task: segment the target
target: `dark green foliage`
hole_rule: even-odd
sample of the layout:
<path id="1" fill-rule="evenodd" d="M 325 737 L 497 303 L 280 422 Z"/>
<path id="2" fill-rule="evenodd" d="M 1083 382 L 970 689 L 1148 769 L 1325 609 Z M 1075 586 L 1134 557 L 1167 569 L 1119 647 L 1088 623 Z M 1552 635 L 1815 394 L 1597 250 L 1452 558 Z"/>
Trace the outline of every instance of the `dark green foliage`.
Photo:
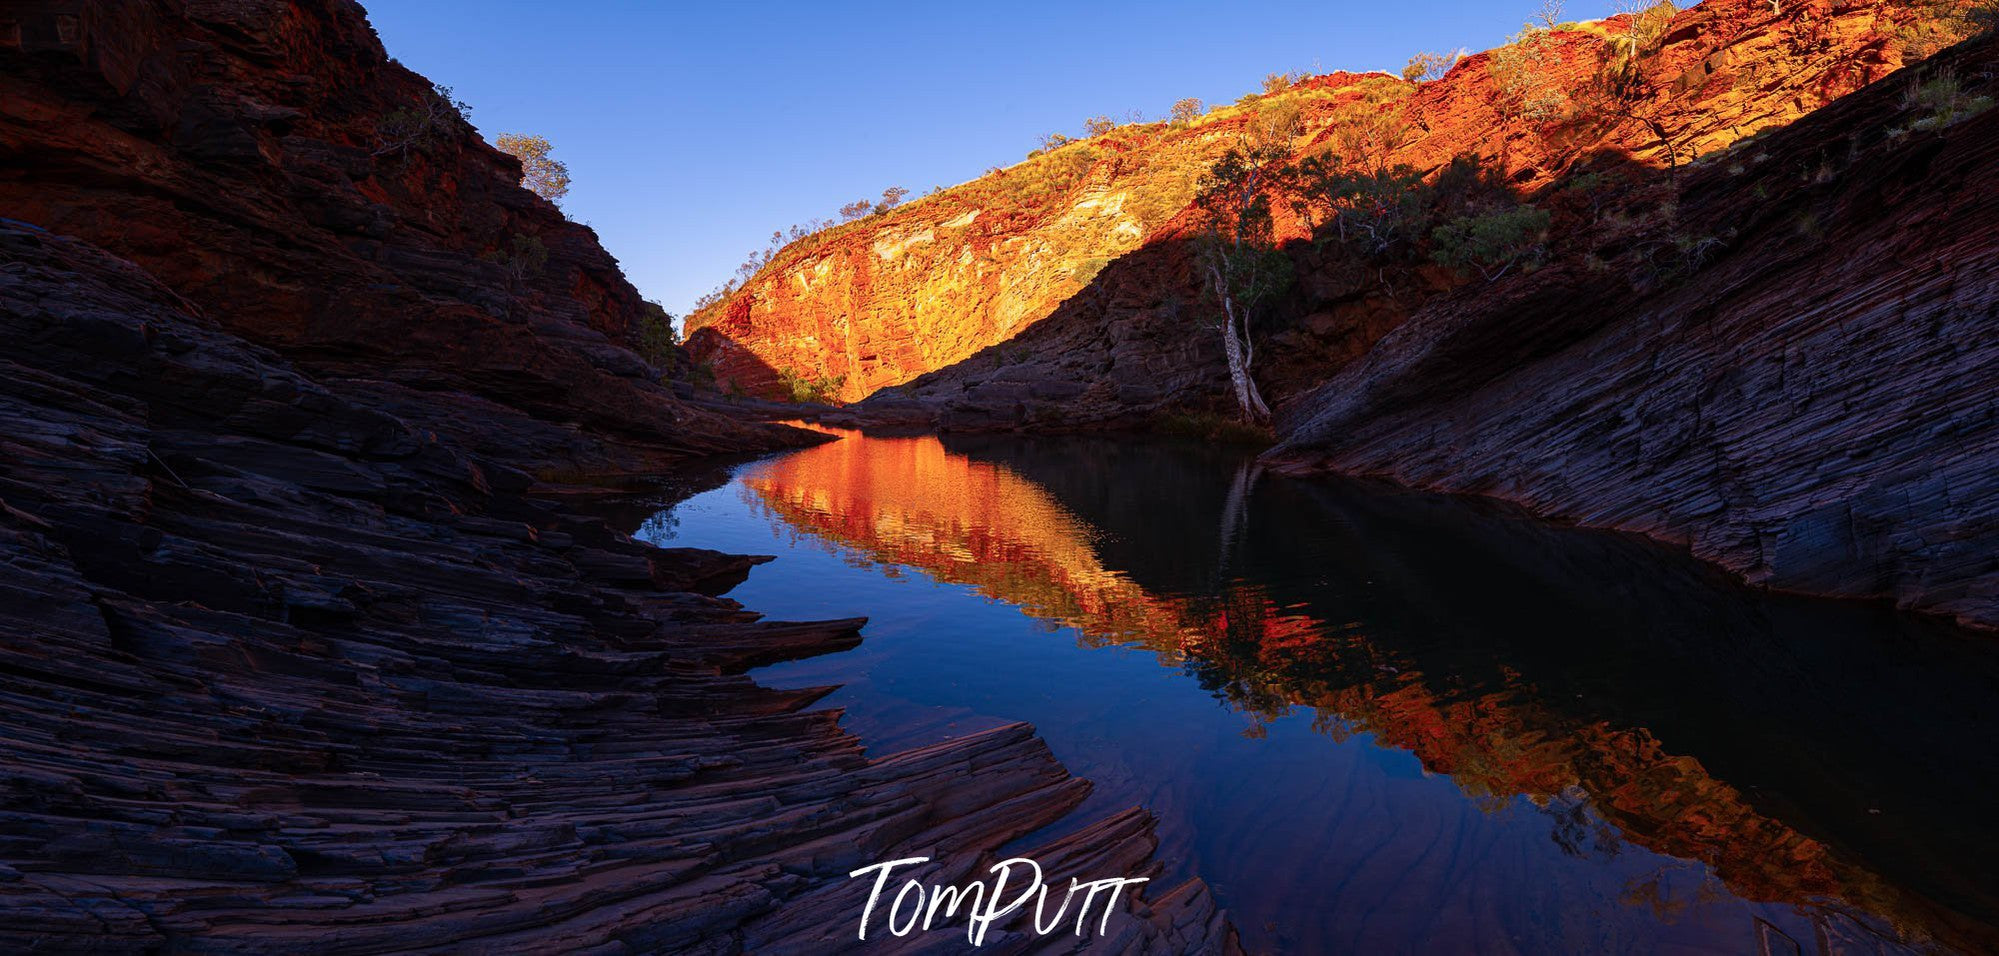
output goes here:
<path id="1" fill-rule="evenodd" d="M 381 142 L 372 155 L 403 157 L 414 151 L 428 151 L 467 127 L 466 117 L 471 107 L 455 98 L 451 88 L 435 84 L 431 89 L 424 91 L 415 104 L 394 110 L 383 117 L 378 126 Z"/>
<path id="2" fill-rule="evenodd" d="M 678 337 L 673 321 L 674 317 L 659 303 L 648 300 L 641 303 L 637 332 L 637 352 L 649 363 L 663 370 L 670 370 L 676 365 Z"/>
<path id="3" fill-rule="evenodd" d="M 1245 422 L 1228 415 L 1211 412 L 1165 414 L 1154 421 L 1154 430 L 1164 434 L 1196 439 L 1208 442 L 1266 447 L 1274 442 L 1274 433 L 1268 426 Z"/>
<path id="4" fill-rule="evenodd" d="M 1288 176 L 1295 211 L 1315 224 L 1315 237 L 1321 247 L 1336 247 L 1349 253 L 1348 263 L 1387 287 L 1389 279 L 1384 267 L 1418 260 L 1440 226 L 1486 209 L 1517 204 L 1493 168 L 1475 156 L 1459 156 L 1428 179 L 1409 166 L 1373 166 L 1353 164 L 1337 153 L 1328 153 L 1303 160 Z"/>
<path id="5" fill-rule="evenodd" d="M 1259 306 L 1289 288 L 1293 277 L 1291 260 L 1274 243 L 1270 193 L 1265 187 L 1289 171 L 1272 167 L 1283 156 L 1282 147 L 1274 144 L 1229 150 L 1204 173 L 1195 202 L 1207 226 L 1203 241 L 1212 279 L 1219 277 L 1222 286 L 1212 291 L 1229 298 L 1246 313 L 1253 313 Z"/>
<path id="6" fill-rule="evenodd" d="M 1423 237 L 1431 193 L 1421 173 L 1405 165 L 1373 170 L 1353 166 L 1328 153 L 1302 160 L 1295 173 L 1298 190 L 1297 206 L 1301 214 L 1311 216 L 1323 212 L 1324 220 L 1318 227 L 1325 241 L 1336 242 L 1362 258 L 1391 257 L 1406 252 L 1408 244 Z"/>
<path id="7" fill-rule="evenodd" d="M 1206 284 L 1221 314 L 1217 326 L 1222 335 L 1232 385 L 1244 419 L 1261 425 L 1271 416 L 1251 374 L 1255 353 L 1254 320 L 1269 302 L 1291 287 L 1294 269 L 1290 256 L 1276 246 L 1270 192 L 1287 178 L 1290 170 L 1283 165 L 1296 124 L 1258 124 L 1204 173 L 1195 202 L 1203 226 L 1199 245 Z"/>
<path id="8" fill-rule="evenodd" d="M 1547 253 L 1547 232 L 1551 219 L 1550 214 L 1532 205 L 1498 205 L 1475 213 L 1457 216 L 1432 231 L 1432 260 L 1461 271 L 1474 271 L 1494 282 L 1516 266 L 1531 268 L 1538 265 Z"/>
<path id="9" fill-rule="evenodd" d="M 779 370 L 779 380 L 792 402 L 831 404 L 844 384 L 845 376 L 834 376 L 815 378 L 788 370 Z"/>
<path id="10" fill-rule="evenodd" d="M 525 281 L 528 277 L 539 274 L 546 266 L 548 254 L 545 246 L 538 237 L 514 233 L 509 243 L 498 249 L 489 251 L 480 257 L 486 261 L 497 263 L 504 267 L 512 280 L 517 284 Z"/>
<path id="11" fill-rule="evenodd" d="M 1696 235 L 1675 232 L 1662 238 L 1638 244 L 1637 251 L 1646 278 L 1653 283 L 1673 285 L 1692 277 L 1723 251 L 1726 244 L 1721 238 L 1711 235 Z"/>
<path id="12" fill-rule="evenodd" d="M 1922 83 L 1913 82 L 1903 101 L 1903 108 L 1927 113 L 1910 124 L 1912 129 L 1925 131 L 1934 131 L 1951 126 L 1984 112 L 1994 106 L 1993 96 L 1968 94 L 1954 69 L 1945 69 Z"/>

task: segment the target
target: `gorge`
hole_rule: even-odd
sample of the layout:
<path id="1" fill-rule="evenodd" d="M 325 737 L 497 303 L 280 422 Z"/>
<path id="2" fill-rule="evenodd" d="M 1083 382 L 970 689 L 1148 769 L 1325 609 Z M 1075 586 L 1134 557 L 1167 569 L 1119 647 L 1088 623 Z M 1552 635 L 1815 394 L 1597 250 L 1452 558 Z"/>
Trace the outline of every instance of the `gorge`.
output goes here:
<path id="1" fill-rule="evenodd" d="M 0 945 L 22 952 L 676 952 L 967 951 L 966 925 L 857 939 L 876 863 L 924 857 L 923 886 L 968 886 L 1016 856 L 1067 880 L 1132 881 L 1094 934 L 1038 934 L 1023 915 L 995 922 L 977 950 L 1148 952 L 1495 951 L 1982 952 L 1999 948 L 1998 827 L 1986 806 L 1999 777 L 1999 286 L 1999 48 L 1979 3 L 1715 0 L 1542 26 L 1434 73 L 1281 75 L 1237 104 L 1051 143 L 1021 164 L 797 238 L 688 320 L 683 345 L 591 229 L 522 185 L 521 161 L 490 146 L 445 87 L 400 65 L 350 0 L 27 0 L 0 11 Z M 1204 260 L 1218 162 L 1252 142 L 1270 150 L 1269 242 L 1286 278 L 1246 335 L 1272 420 L 1238 422 Z M 1358 252 L 1310 171 L 1335 167 L 1391 186 L 1403 238 Z M 1443 254 L 1447 230 L 1495 210 L 1546 214 L 1532 247 L 1490 268 Z"/>

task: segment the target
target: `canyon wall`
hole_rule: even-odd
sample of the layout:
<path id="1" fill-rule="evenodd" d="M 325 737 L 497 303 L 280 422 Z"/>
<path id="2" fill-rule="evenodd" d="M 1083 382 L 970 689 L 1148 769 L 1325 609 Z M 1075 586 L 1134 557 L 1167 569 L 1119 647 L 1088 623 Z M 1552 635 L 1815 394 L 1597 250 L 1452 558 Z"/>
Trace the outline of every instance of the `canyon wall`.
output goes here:
<path id="1" fill-rule="evenodd" d="M 832 688 L 769 691 L 742 675 L 751 666 L 854 647 L 863 619 L 771 623 L 720 595 L 759 559 L 637 543 L 625 532 L 662 503 L 608 504 L 609 484 L 702 453 L 760 451 L 819 440 L 807 432 L 722 417 L 630 350 L 641 303 L 593 236 L 517 185 L 519 168 L 451 119 L 406 149 L 382 150 L 397 112 L 424 108 L 429 83 L 388 61 L 358 6 L 343 0 L 52 0 L 0 6 L 0 571 L 0 950 L 27 952 L 571 952 L 806 951 L 852 944 L 868 886 L 846 873 L 879 860 L 936 855 L 924 878 L 961 883 L 994 860 L 991 851 L 1065 818 L 1089 793 L 1021 723 L 900 754 L 868 755 L 832 712 L 806 710 Z M 1128 899 L 1109 944 L 1134 952 L 1236 952 L 1233 931 L 1198 879 Z M 1052 877 L 1158 876 L 1153 818 L 1133 807 L 1026 846 Z M 1027 952 L 1036 939 L 999 926 L 992 948 Z M 535 238 L 546 264 L 507 257 Z"/>
<path id="2" fill-rule="evenodd" d="M 1221 398 L 1226 380 L 1218 337 L 1204 320 L 1213 311 L 1184 243 L 1195 227 L 1187 209 L 1202 171 L 1256 122 L 1297 106 L 1301 127 L 1292 144 L 1297 156 L 1354 150 L 1347 129 L 1390 112 L 1409 127 L 1379 160 L 1433 172 L 1460 154 L 1482 155 L 1520 192 L 1530 193 L 1585 165 L 1654 168 L 1709 152 L 1792 120 L 1901 66 L 1894 32 L 1914 14 L 1901 5 L 1822 0 L 1781 5 L 1781 13 L 1762 0 L 1711 0 L 1678 14 L 1641 65 L 1649 92 L 1619 116 L 1533 121 L 1506 107 L 1491 51 L 1467 57 L 1441 79 L 1414 85 L 1384 74 L 1333 74 L 1216 110 L 1188 125 L 1130 124 L 905 206 L 795 242 L 733 295 L 690 320 L 696 354 L 749 391 L 769 395 L 780 373 L 842 381 L 839 397 L 850 402 L 888 389 L 871 404 L 873 412 L 961 427 L 1069 427 L 1142 422 L 1163 411 L 1206 407 Z M 1456 281 L 1435 270 L 1403 277 L 1402 296 L 1374 294 L 1341 277 L 1325 256 L 1300 248 L 1300 285 L 1270 328 L 1261 375 L 1266 391 L 1281 400 L 1317 382 L 1407 315 L 1409 292 L 1423 294 Z M 1538 67 L 1550 89 L 1576 89 L 1593 82 L 1627 17 L 1552 32 Z M 1310 230 L 1280 201 L 1279 238 L 1300 239 Z"/>
<path id="3" fill-rule="evenodd" d="M 1365 100 L 1370 92 L 1404 85 L 1389 76 L 1338 73 L 1311 79 L 1253 104 L 1221 107 L 1189 124 L 1136 124 L 1049 151 L 959 186 L 791 243 L 732 296 L 688 318 L 689 344 L 697 358 L 712 363 L 719 380 L 757 394 L 777 394 L 780 373 L 839 381 L 838 397 L 850 402 L 966 359 L 988 346 L 1012 338 L 1085 289 L 1110 261 L 1144 246 L 1193 199 L 1201 172 L 1267 109 L 1294 105 L 1307 129 L 1323 129 L 1340 110 Z"/>
<path id="4" fill-rule="evenodd" d="M 852 940 L 868 885 L 845 874 L 880 860 L 935 854 L 946 882 L 969 880 L 999 846 L 1062 819 L 1091 789 L 1065 772 L 1029 727 L 1017 723 L 907 753 L 868 757 L 833 712 L 805 710 L 832 688 L 769 691 L 741 675 L 753 665 L 855 647 L 863 620 L 768 622 L 717 595 L 758 559 L 637 543 L 594 511 L 522 495 L 530 475 L 356 401 L 190 312 L 190 304 L 131 263 L 79 240 L 0 222 L 0 566 L 0 671 L 0 949 L 54 952 L 684 952 L 730 939 L 734 951 L 819 950 Z M 1234 935 L 1198 880 L 1130 901 L 1115 942 L 1135 952 L 1232 952 Z M 1056 877 L 1158 874 L 1152 817 L 1134 808 L 1026 849 Z M 1024 951 L 1028 936 L 1007 934 L 1001 951 Z"/>
<path id="5" fill-rule="evenodd" d="M 662 370 L 633 353 L 642 301 L 593 233 L 519 185 L 519 162 L 489 146 L 448 108 L 423 123 L 409 119 L 434 108 L 431 83 L 390 60 L 356 3 L 274 3 L 255 0 L 111 0 L 11 4 L 0 15 L 0 215 L 91 241 L 140 265 L 224 327 L 360 394 L 501 455 L 527 450 L 571 469 L 613 469 L 700 453 L 796 441 L 687 407 L 660 380 Z"/>
<path id="6" fill-rule="evenodd" d="M 1674 541 L 1761 584 L 1816 593 L 1891 597 L 1901 606 L 1999 627 L 1999 335 L 1999 248 L 1989 224 L 1999 219 L 1999 109 L 1940 121 L 1910 96 L 1911 84 L 1947 75 L 1961 79 L 1964 104 L 1998 94 L 1999 44 L 1989 37 L 1944 53 L 1908 82 L 1878 84 L 1758 142 L 1752 156 L 1691 171 L 1676 198 L 1684 234 L 1728 237 L 1719 258 L 1679 281 L 1636 287 L 1619 271 L 1569 263 L 1432 302 L 1297 405 L 1289 437 L 1270 456 L 1288 465 L 1386 477 L 1411 486 L 1507 498 L 1549 515 Z"/>
<path id="7" fill-rule="evenodd" d="M 1676 14 L 1638 65 L 1642 96 L 1595 115 L 1581 107 L 1626 19 L 1555 29 L 1539 74 L 1572 105 L 1531 123 L 1507 106 L 1506 50 L 1470 56 L 1438 81 L 1359 94 L 1363 108 L 1402 110 L 1412 131 L 1381 159 L 1434 173 L 1454 156 L 1475 153 L 1509 190 L 1552 214 L 1545 266 L 1492 281 L 1413 260 L 1366 267 L 1278 204 L 1277 226 L 1298 278 L 1258 327 L 1256 376 L 1278 410 L 1278 462 L 1379 476 L 1426 488 L 1507 497 L 1543 514 L 1678 542 L 1758 583 L 1816 593 L 1879 597 L 1976 625 L 1999 626 L 1999 504 L 1983 474 L 1994 460 L 1991 335 L 1990 138 L 1993 66 L 1976 43 L 1901 72 L 1905 36 L 1926 10 L 1837 0 L 1789 4 L 1712 0 Z M 1185 412 L 1233 413 L 1222 358 L 1182 210 L 1013 337 L 859 403 L 857 418 L 960 430 L 1142 427 Z M 1308 124 L 1294 151 L 1352 150 L 1353 111 L 1330 108 Z M 817 311 L 809 296 L 791 296 L 750 331 L 771 338 Z M 755 282 L 724 307 L 751 311 L 779 302 Z M 899 223 L 892 213 L 843 233 L 872 236 Z"/>

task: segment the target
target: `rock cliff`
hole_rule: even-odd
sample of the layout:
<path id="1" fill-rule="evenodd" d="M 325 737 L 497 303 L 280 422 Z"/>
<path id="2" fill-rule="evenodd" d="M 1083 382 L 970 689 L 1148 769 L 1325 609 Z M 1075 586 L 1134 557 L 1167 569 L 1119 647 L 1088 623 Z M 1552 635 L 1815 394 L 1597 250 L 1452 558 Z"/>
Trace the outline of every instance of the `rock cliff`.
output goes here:
<path id="1" fill-rule="evenodd" d="M 642 301 L 591 232 L 520 186 L 518 162 L 484 143 L 425 79 L 389 60 L 357 4 L 340 2 L 301 3 L 121 0 L 103 3 L 24 3 L 0 14 L 0 214 L 93 242 L 138 264 L 234 334 L 282 352 L 317 376 L 349 381 L 348 388 L 473 443 L 501 451 L 527 449 L 571 470 L 628 467 L 706 452 L 792 441 L 689 408 L 676 400 L 653 367 L 633 352 Z M 418 393 L 453 394 L 449 403 L 420 399 Z"/>
<path id="2" fill-rule="evenodd" d="M 840 381 L 839 398 L 852 401 L 963 360 L 1038 323 L 1060 304 L 1085 291 L 1112 260 L 1145 246 L 1193 199 L 1199 174 L 1265 109 L 1295 107 L 1307 125 L 1322 128 L 1340 111 L 1401 82 L 1384 76 L 1340 73 L 1306 80 L 1289 90 L 1245 105 L 1220 107 L 1192 124 L 1141 123 L 1035 155 L 1026 161 L 865 220 L 844 224 L 790 244 L 733 296 L 689 318 L 689 343 L 698 358 L 712 363 L 719 378 L 753 393 L 771 393 L 780 373 Z"/>
<path id="3" fill-rule="evenodd" d="M 1270 454 L 1283 463 L 1388 477 L 1413 486 L 1503 497 L 1549 515 L 1674 541 L 1761 584 L 1816 593 L 1890 597 L 1902 606 L 1999 627 L 1999 489 L 1990 478 L 1999 454 L 1999 253 L 1988 225 L 1999 213 L 1999 110 L 1945 123 L 1913 100 L 1911 83 L 1962 77 L 1966 102 L 1998 92 L 1999 43 L 1988 37 L 1940 55 L 1921 74 L 1849 97 L 1756 144 L 1753 154 L 1691 171 L 1674 195 L 1685 234 L 1730 237 L 1717 259 L 1675 283 L 1633 285 L 1620 270 L 1565 265 L 1431 302 L 1298 405 L 1290 438 Z"/>
<path id="4" fill-rule="evenodd" d="M 1711 0 L 1674 16 L 1640 64 L 1648 93 L 1614 115 L 1537 120 L 1509 103 L 1492 51 L 1467 57 L 1441 79 L 1416 85 L 1384 74 L 1331 74 L 1212 111 L 1189 124 L 1135 124 L 1062 148 L 902 207 L 795 242 L 732 296 L 690 320 L 696 354 L 749 391 L 768 394 L 779 373 L 842 381 L 841 398 L 852 401 L 889 389 L 871 404 L 872 411 L 963 427 L 1130 424 L 1213 402 L 1226 380 L 1218 337 L 1197 321 L 1211 311 L 1183 243 L 1195 225 L 1187 210 L 1201 172 L 1252 125 L 1296 113 L 1295 155 L 1383 148 L 1380 160 L 1433 172 L 1461 154 L 1483 156 L 1517 190 L 1528 194 L 1585 165 L 1647 167 L 1681 163 L 1788 122 L 1901 66 L 1897 30 L 1919 14 L 1900 4 L 1829 0 L 1773 6 L 1760 0 Z M 1409 294 L 1453 283 L 1435 272 L 1408 276 L 1402 296 L 1367 294 L 1324 257 L 1298 248 L 1302 282 L 1284 309 L 1263 375 L 1266 390 L 1281 398 L 1309 387 L 1407 315 Z M 1592 84 L 1630 17 L 1565 26 L 1549 34 L 1533 67 L 1536 85 L 1555 92 Z M 1390 114 L 1407 127 L 1385 146 L 1353 133 Z M 1305 223 L 1280 207 L 1280 238 L 1303 238 Z"/>
<path id="5" fill-rule="evenodd" d="M 706 411 L 631 350 L 640 302 L 591 235 L 515 185 L 519 170 L 454 119 L 386 152 L 384 135 L 431 105 L 430 84 L 387 61 L 358 7 L 340 0 L 130 0 L 9 4 L 0 15 L 0 542 L 0 949 L 42 952 L 792 951 L 852 945 L 866 887 L 846 872 L 880 860 L 931 854 L 944 862 L 925 878 L 964 881 L 1003 844 L 1064 817 L 1088 792 L 1022 724 L 903 754 L 869 757 L 832 712 L 805 712 L 827 690 L 767 691 L 741 675 L 752 665 L 854 647 L 862 620 L 772 623 L 720 596 L 757 558 L 639 545 L 597 504 L 607 482 L 702 453 L 760 451 L 816 437 Z M 1114 943 L 1132 951 L 1233 951 L 1234 933 L 1196 880 L 1130 901 Z M 1156 874 L 1152 817 L 1134 808 L 1029 848 L 1055 875 Z M 1010 931 L 987 945 L 1017 953 L 1040 940 Z"/>
<path id="6" fill-rule="evenodd" d="M 1383 263 L 1359 259 L 1279 201 L 1276 229 L 1298 277 L 1257 331 L 1257 378 L 1279 412 L 1277 461 L 1514 500 L 1547 515 L 1676 542 L 1761 584 L 1813 593 L 1877 597 L 1985 627 L 1999 624 L 1999 496 L 1982 476 L 1995 461 L 1992 256 L 1993 80 L 1990 40 L 1973 42 L 1904 69 L 1903 56 L 1935 5 L 1709 0 L 1660 22 L 1638 56 L 1619 59 L 1632 19 L 1560 26 L 1537 39 L 1524 94 L 1521 43 L 1469 57 L 1433 82 L 1336 76 L 1311 89 L 1254 100 L 1185 130 L 1130 128 L 1103 137 L 1104 149 L 1141 135 L 1190 144 L 1302 98 L 1326 104 L 1305 112 L 1292 151 L 1409 166 L 1437 180 L 1455 156 L 1478 155 L 1488 184 L 1550 213 L 1545 268 L 1514 271 L 1495 282 L 1410 257 Z M 1230 410 L 1221 350 L 1192 250 L 1193 213 L 1181 208 L 1133 227 L 1142 238 L 1074 290 L 1044 277 L 1041 318 L 990 323 L 985 305 L 957 303 L 942 311 L 993 345 L 863 400 L 859 419 L 969 429 L 1142 427 L 1185 412 Z M 909 335 L 871 317 L 928 303 L 923 280 L 980 260 L 969 244 L 990 203 L 961 237 L 930 225 L 1002 180 L 992 177 L 802 245 L 721 306 L 712 330 L 738 352 L 794 369 L 809 350 L 833 357 L 811 369 L 843 375 L 843 342 Z M 933 241 L 898 249 L 897 285 L 842 284 L 858 260 L 831 252 L 929 228 Z M 1078 242 L 1066 255 L 1022 239 L 1040 252 L 1006 268 L 1055 275 L 1109 247 Z M 1628 99 L 1594 100 L 1617 68 L 1629 70 Z M 1159 163 L 1202 163 L 1210 153 L 1160 146 Z M 1386 147 L 1367 135 L 1388 114 L 1404 127 Z M 791 338 L 802 322 L 840 330 Z M 1065 203 L 1092 203 L 1080 184 Z"/>

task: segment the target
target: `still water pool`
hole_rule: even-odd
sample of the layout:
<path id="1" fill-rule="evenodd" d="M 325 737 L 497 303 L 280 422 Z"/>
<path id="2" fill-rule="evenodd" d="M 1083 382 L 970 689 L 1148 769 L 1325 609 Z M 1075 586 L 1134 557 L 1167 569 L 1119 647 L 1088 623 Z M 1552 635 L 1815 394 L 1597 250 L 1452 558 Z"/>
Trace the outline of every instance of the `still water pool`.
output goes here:
<path id="1" fill-rule="evenodd" d="M 1999 951 L 1999 642 L 1867 605 L 1750 592 L 1678 553 L 1619 535 L 1553 527 L 1483 503 L 1335 480 L 1283 478 L 1229 449 L 1126 439 L 844 435 L 840 441 L 739 467 L 728 485 L 693 497 L 647 522 L 642 535 L 659 543 L 778 555 L 729 596 L 776 619 L 870 617 L 859 650 L 759 670 L 759 682 L 784 688 L 842 684 L 821 706 L 845 709 L 844 725 L 879 755 L 1020 719 L 1032 722 L 1067 768 L 1096 786 L 1074 823 L 1137 804 L 1157 814 L 1166 875 L 1206 879 L 1255 952 L 1741 952 Z"/>

